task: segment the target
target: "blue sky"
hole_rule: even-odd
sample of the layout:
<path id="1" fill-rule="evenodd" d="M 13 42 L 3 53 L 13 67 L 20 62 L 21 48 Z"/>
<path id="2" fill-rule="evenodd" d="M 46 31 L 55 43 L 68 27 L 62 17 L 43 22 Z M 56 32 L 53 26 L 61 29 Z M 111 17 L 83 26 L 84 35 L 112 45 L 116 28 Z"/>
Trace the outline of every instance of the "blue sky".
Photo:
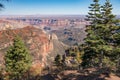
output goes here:
<path id="1" fill-rule="evenodd" d="M 36 14 L 43 15 L 72 15 L 87 14 L 88 10 L 89 10 L 88 7 L 90 4 L 91 2 L 92 4 L 92 0 L 12 0 L 9 2 L 1 2 L 5 5 L 5 9 L 3 9 L 0 13 L 2 15 L 38 15 Z M 113 10 L 114 8 L 113 13 L 116 14 L 120 14 L 120 0 L 111 0 L 111 2 L 113 5 Z M 101 0 L 100 4 L 101 3 L 102 5 L 105 0 Z"/>

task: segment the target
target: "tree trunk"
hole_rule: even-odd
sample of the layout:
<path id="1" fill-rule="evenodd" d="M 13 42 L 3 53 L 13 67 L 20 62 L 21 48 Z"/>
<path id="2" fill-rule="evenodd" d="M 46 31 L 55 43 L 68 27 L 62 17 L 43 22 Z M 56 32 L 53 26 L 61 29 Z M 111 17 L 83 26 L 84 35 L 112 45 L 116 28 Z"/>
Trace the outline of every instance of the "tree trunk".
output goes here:
<path id="1" fill-rule="evenodd" d="M 103 51 L 101 51 L 101 55 L 99 57 L 99 67 L 102 68 L 103 68 L 103 60 L 102 62 L 103 58 Z"/>

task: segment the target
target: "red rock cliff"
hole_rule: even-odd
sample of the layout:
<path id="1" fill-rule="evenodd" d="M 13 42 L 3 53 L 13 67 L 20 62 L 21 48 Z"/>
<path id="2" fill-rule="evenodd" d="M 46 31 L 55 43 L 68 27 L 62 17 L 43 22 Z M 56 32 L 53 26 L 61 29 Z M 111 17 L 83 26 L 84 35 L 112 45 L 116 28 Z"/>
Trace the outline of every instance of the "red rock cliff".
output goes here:
<path id="1" fill-rule="evenodd" d="M 18 35 L 22 38 L 25 43 L 25 44 L 28 48 L 33 58 L 33 64 L 39 63 L 42 64 L 47 64 L 47 54 L 48 56 L 53 49 L 53 44 L 45 32 L 40 29 L 30 26 L 27 26 L 27 27 L 16 29 L 12 29 L 4 30 L 0 31 L 0 55 L 4 55 L 4 54 L 10 45 L 12 45 L 14 36 L 17 35 Z M 1 61 L 0 62 L 4 62 L 2 60 L 3 60 L 3 56 L 2 59 L 0 59 Z"/>

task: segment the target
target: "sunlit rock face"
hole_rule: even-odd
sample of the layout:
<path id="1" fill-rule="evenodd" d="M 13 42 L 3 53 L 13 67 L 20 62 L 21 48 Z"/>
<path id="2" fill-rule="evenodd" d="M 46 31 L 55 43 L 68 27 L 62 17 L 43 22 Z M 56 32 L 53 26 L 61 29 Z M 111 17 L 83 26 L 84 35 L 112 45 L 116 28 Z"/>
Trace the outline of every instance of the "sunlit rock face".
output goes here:
<path id="1" fill-rule="evenodd" d="M 16 35 L 20 36 L 24 42 L 29 51 L 29 52 L 32 57 L 32 65 L 30 71 L 31 69 L 31 74 L 33 71 L 33 75 L 36 68 L 37 69 L 36 72 L 40 67 L 39 71 L 40 70 L 45 67 L 48 66 L 50 66 L 51 63 L 54 59 L 57 54 L 64 54 L 65 52 L 65 47 L 66 47 L 63 43 L 59 41 L 57 36 L 55 34 L 51 34 L 47 33 L 44 31 L 38 28 L 33 26 L 29 26 L 18 23 L 17 24 L 14 22 L 0 21 L 0 58 L 1 56 L 0 61 L 0 66 L 3 66 L 3 68 L 5 63 L 4 60 L 4 56 L 6 52 L 13 43 L 13 40 Z"/>
<path id="2" fill-rule="evenodd" d="M 4 20 L 0 20 L 0 30 L 6 30 L 13 29 L 22 28 L 28 25 L 27 23 L 20 22 L 16 21 Z"/>
<path id="3" fill-rule="evenodd" d="M 37 62 L 39 61 L 41 63 L 47 64 L 46 59 L 47 61 L 46 57 L 53 49 L 53 44 L 51 40 L 49 39 L 48 35 L 44 33 L 45 32 L 40 29 L 38 29 L 36 28 L 31 26 L 27 26 L 27 27 L 17 29 L 5 30 L 0 31 L 0 49 L 1 55 L 5 53 L 9 47 L 11 45 L 12 45 L 14 37 L 17 35 L 19 35 L 23 40 L 33 58 L 33 62 L 34 64 L 37 60 Z M 3 60 L 2 58 L 1 60 Z"/>

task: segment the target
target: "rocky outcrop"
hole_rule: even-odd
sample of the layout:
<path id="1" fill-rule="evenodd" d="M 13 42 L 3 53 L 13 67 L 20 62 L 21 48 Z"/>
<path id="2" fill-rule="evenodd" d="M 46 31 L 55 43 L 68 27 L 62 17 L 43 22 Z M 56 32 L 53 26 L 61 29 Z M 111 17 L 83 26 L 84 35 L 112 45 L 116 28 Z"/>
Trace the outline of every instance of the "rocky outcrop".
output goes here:
<path id="1" fill-rule="evenodd" d="M 47 35 L 47 34 L 44 33 L 41 29 L 37 29 L 37 28 L 30 26 L 28 26 L 27 27 L 11 30 L 4 30 L 0 31 L 0 49 L 1 53 L 5 53 L 9 46 L 12 45 L 14 37 L 14 36 L 18 35 L 23 39 L 25 44 L 29 50 L 31 54 L 33 57 L 33 64 L 39 61 L 42 63 L 47 64 L 46 59 L 47 61 L 46 57 L 53 49 L 53 44 L 51 40 L 50 41 Z"/>
<path id="2" fill-rule="evenodd" d="M 37 66 L 35 65 L 38 65 L 42 67 L 46 67 L 44 66 L 49 65 L 49 64 L 53 59 L 54 61 L 54 57 L 58 54 L 64 54 L 64 45 L 60 42 L 58 40 L 57 36 L 54 34 L 49 34 L 51 35 L 46 34 L 43 30 L 36 28 L 32 26 L 27 26 L 27 27 L 15 29 L 3 30 L 0 31 L 0 54 L 1 58 L 0 61 L 0 65 L 3 65 L 4 63 L 4 55 L 5 53 L 8 49 L 13 43 L 13 40 L 16 35 L 20 36 L 23 40 L 29 51 L 32 56 L 33 61 L 32 65 L 32 69 L 33 69 Z M 37 67 L 38 69 L 38 66 Z"/>
<path id="3" fill-rule="evenodd" d="M 30 26 L 23 27 L 21 24 L 17 23 L 19 24 L 14 23 L 7 21 L 9 22 L 5 21 L 0 21 L 0 58 L 1 56 L 0 61 L 0 66 L 3 66 L 4 64 L 4 56 L 9 47 L 13 44 L 13 40 L 16 35 L 20 36 L 24 42 L 28 49 L 31 55 L 33 60 L 32 65 L 30 70 L 32 75 L 33 72 L 33 74 L 41 71 L 43 69 L 40 69 L 46 66 L 49 66 L 54 59 L 54 57 L 58 54 L 64 54 L 65 52 L 65 45 L 59 41 L 56 35 L 54 34 L 48 34 L 44 31 L 36 27 Z M 21 25 L 21 27 L 19 27 L 19 25 Z M 18 25 L 18 28 L 17 26 Z M 34 72 L 35 71 L 37 72 Z"/>
<path id="4" fill-rule="evenodd" d="M 0 20 L 0 30 L 6 30 L 13 29 L 22 28 L 28 25 L 28 24 L 21 22 L 14 21 L 6 20 Z"/>

